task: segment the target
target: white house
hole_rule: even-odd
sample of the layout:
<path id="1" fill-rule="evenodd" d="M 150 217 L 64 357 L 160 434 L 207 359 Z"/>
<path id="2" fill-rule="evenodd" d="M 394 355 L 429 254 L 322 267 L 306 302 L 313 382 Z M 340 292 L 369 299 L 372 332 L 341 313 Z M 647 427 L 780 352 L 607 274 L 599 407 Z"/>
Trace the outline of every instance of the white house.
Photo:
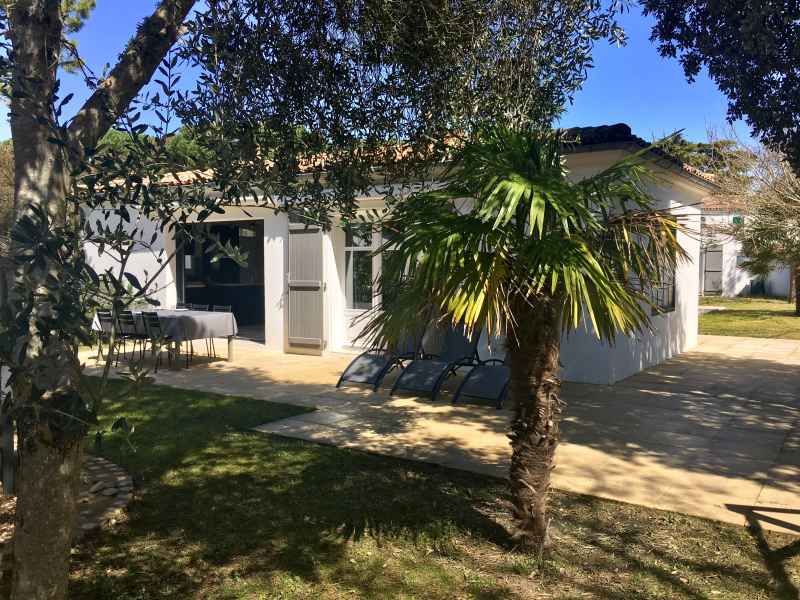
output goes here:
<path id="1" fill-rule="evenodd" d="M 242 333 L 263 343 L 268 349 L 290 353 L 312 354 L 352 351 L 359 328 L 358 317 L 380 300 L 373 284 L 381 269 L 381 257 L 371 255 L 379 240 L 366 239 L 335 227 L 329 232 L 292 223 L 284 212 L 276 213 L 269 207 L 233 207 L 205 221 L 222 240 L 241 245 L 250 255 L 246 269 L 224 259 L 212 264 L 201 248 L 189 247 L 178 253 L 158 278 L 155 295 L 165 307 L 181 302 L 232 305 Z M 565 337 L 562 350 L 563 375 L 567 380 L 610 384 L 692 347 L 697 342 L 699 235 L 681 232 L 679 241 L 692 259 L 677 268 L 673 283 L 658 291 L 663 313 L 653 316 L 653 331 L 619 338 L 612 348 L 597 341 L 591 332 L 580 330 Z M 661 152 L 649 152 L 648 163 L 657 178 L 651 188 L 660 208 L 670 208 L 690 230 L 699 231 L 701 198 L 708 195 L 714 184 Z M 572 178 L 582 179 L 647 146 L 643 140 L 632 135 L 628 126 L 620 125 L 580 129 L 581 143 L 573 147 L 567 155 L 567 165 Z M 154 272 L 155 263 L 150 251 L 141 251 L 130 264 L 130 270 Z M 365 197 L 360 201 L 363 209 L 380 208 L 382 199 Z M 158 241 L 169 254 L 176 248 L 173 240 L 166 237 Z M 95 264 L 102 266 L 104 258 L 94 255 Z"/>
<path id="2" fill-rule="evenodd" d="M 790 290 L 790 269 L 784 265 L 774 268 L 763 282 L 743 268 L 742 264 L 746 257 L 742 251 L 741 244 L 729 232 L 730 227 L 746 218 L 744 209 L 737 203 L 727 199 L 714 196 L 703 199 L 701 219 L 701 251 L 699 267 L 700 289 L 701 295 L 719 295 L 725 297 L 748 296 L 755 293 L 773 297 L 788 297 Z"/>

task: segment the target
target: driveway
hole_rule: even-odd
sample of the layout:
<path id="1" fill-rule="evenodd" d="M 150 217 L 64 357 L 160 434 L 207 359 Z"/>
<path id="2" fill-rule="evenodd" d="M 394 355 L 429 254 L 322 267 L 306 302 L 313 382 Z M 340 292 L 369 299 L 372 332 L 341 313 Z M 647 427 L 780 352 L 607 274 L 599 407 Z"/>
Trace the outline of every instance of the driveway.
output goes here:
<path id="1" fill-rule="evenodd" d="M 756 515 L 763 527 L 800 533 L 800 402 L 797 373 L 800 368 L 800 341 L 702 336 L 699 346 L 693 351 L 611 386 L 564 383 L 563 396 L 567 404 L 553 484 L 560 489 L 743 524 L 747 515 Z M 386 391 L 375 393 L 356 387 L 335 391 L 334 384 L 350 356 L 305 357 L 270 353 L 255 344 L 240 343 L 235 363 L 217 362 L 194 365 L 190 370 L 158 372 L 159 383 L 315 407 L 319 411 L 258 427 L 258 431 L 422 461 L 504 477 L 510 454 L 506 432 L 511 412 L 475 405 L 457 405 L 405 397 L 389 398 Z"/>

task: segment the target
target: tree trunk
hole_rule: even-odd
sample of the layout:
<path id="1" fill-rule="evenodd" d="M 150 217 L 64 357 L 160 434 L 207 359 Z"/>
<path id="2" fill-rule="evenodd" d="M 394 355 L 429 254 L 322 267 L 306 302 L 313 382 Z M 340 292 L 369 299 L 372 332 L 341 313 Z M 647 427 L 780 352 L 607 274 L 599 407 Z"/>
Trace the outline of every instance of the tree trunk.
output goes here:
<path id="1" fill-rule="evenodd" d="M 53 103 L 64 31 L 60 0 L 17 0 L 8 3 L 9 32 L 13 49 L 13 71 L 10 119 L 14 147 L 15 193 L 14 202 L 16 219 L 32 206 L 43 209 L 53 218 L 64 222 L 67 216 L 65 199 L 71 170 L 80 167 L 85 148 L 95 147 L 99 139 L 127 108 L 131 100 L 147 82 L 177 37 L 182 23 L 196 0 L 163 0 L 137 30 L 111 73 L 94 92 L 71 122 L 66 134 L 56 121 Z M 38 409 L 51 400 L 45 395 L 55 390 L 36 389 L 28 366 L 47 351 L 48 335 L 41 336 L 33 314 L 27 323 L 17 323 L 21 336 L 28 340 L 25 357 L 11 367 L 18 378 L 12 398 L 14 408 L 27 410 L 36 415 L 31 423 L 17 426 L 20 442 L 16 528 L 14 542 L 14 574 L 12 594 L 16 600 L 60 600 L 66 596 L 70 550 L 82 453 L 83 432 L 63 432 Z M 21 305 L 29 304 L 36 286 L 44 285 L 48 275 L 57 279 L 59 274 L 42 272 L 17 280 Z M 75 381 L 63 381 L 58 385 L 66 390 L 75 389 Z M 34 311 L 47 309 L 35 304 Z"/>
<path id="2" fill-rule="evenodd" d="M 790 289 L 790 295 L 794 294 L 795 312 L 795 316 L 800 316 L 800 265 L 797 264 L 792 266 L 792 273 Z"/>
<path id="3" fill-rule="evenodd" d="M 555 454 L 559 439 L 559 425 L 562 407 L 558 374 L 561 332 L 561 315 L 560 302 L 552 301 L 532 306 L 522 303 L 514 313 L 518 324 L 515 335 L 511 335 L 508 342 L 511 375 L 509 393 L 515 410 L 510 435 L 512 450 L 510 476 L 513 510 L 516 528 L 515 537 L 524 548 L 540 553 L 551 547 L 550 518 L 548 514 L 548 495 Z"/>
<path id="4" fill-rule="evenodd" d="M 33 435 L 20 449 L 20 467 L 17 480 L 18 499 L 16 509 L 16 525 L 14 541 L 13 578 L 12 597 L 16 599 L 37 600 L 59 600 L 66 597 L 73 525 L 76 519 L 77 501 L 83 452 L 83 441 L 75 441 L 63 447 L 49 445 L 47 431 Z"/>
<path id="5" fill-rule="evenodd" d="M 14 51 L 13 94 L 11 101 L 11 130 L 14 143 L 15 191 L 15 216 L 18 220 L 31 206 L 42 208 L 54 219 L 63 220 L 68 176 L 63 148 L 48 139 L 57 136 L 51 98 L 56 88 L 56 67 L 60 58 L 62 27 L 60 0 L 20 0 L 9 7 L 9 29 Z M 15 600 L 60 600 L 66 596 L 71 541 L 75 515 L 82 443 L 51 429 L 47 421 L 23 424 L 18 420 L 19 459 L 16 481 L 17 505 L 15 522 L 12 595 Z M 15 409 L 37 412 L 48 401 L 42 397 L 43 390 L 37 391 L 26 366 L 42 352 L 44 343 L 35 321 L 37 311 L 47 309 L 36 303 L 27 323 L 16 325 L 28 330 L 16 332 L 29 340 L 22 363 L 14 366 L 20 375 L 11 392 Z M 57 278 L 59 274 L 40 269 L 17 281 L 20 285 L 9 300 L 25 305 L 32 300 L 29 295 L 51 275 Z M 18 252 L 13 239 L 11 253 Z"/>

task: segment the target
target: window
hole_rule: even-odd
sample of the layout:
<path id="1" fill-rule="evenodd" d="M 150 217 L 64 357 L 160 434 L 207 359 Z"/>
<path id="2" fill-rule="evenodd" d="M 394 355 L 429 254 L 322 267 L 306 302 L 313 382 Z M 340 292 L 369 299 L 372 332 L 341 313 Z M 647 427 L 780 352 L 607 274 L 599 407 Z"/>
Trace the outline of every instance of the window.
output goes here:
<path id="1" fill-rule="evenodd" d="M 651 289 L 651 299 L 653 303 L 653 315 L 668 313 L 675 311 L 675 272 L 672 268 L 669 272 L 662 272 L 661 284 Z"/>
<path id="2" fill-rule="evenodd" d="M 675 266 L 670 266 L 664 265 L 660 267 L 659 282 L 653 285 L 650 291 L 650 298 L 652 305 L 652 315 L 659 315 L 675 311 L 676 279 Z"/>
<path id="3" fill-rule="evenodd" d="M 370 226 L 351 226 L 345 229 L 345 275 L 346 309 L 367 310 L 373 307 L 373 236 Z"/>

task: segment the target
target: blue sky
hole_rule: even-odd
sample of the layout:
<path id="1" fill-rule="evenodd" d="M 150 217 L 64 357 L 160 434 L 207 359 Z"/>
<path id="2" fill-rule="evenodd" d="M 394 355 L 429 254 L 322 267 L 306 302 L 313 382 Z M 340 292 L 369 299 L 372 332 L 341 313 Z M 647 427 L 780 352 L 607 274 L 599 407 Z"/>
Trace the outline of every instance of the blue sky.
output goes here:
<path id="1" fill-rule="evenodd" d="M 726 100 L 711 80 L 703 75 L 693 84 L 687 84 L 678 61 L 662 59 L 649 39 L 650 23 L 636 7 L 620 19 L 630 39 L 625 47 L 616 47 L 604 42 L 595 48 L 595 68 L 591 70 L 583 89 L 578 93 L 558 124 L 565 127 L 607 124 L 626 122 L 636 134 L 646 139 L 657 138 L 683 128 L 688 139 L 706 140 L 708 127 L 725 127 Z M 95 10 L 77 38 L 79 50 L 91 68 L 99 75 L 107 63 L 113 64 L 140 20 L 153 10 L 153 0 L 99 0 Z M 63 94 L 74 91 L 75 97 L 71 104 L 75 110 L 86 95 L 85 88 L 77 79 L 67 76 L 62 83 Z M 7 108 L 4 104 L 0 109 L 0 140 L 11 136 L 7 120 Z M 748 137 L 747 126 L 739 122 L 735 128 L 744 139 Z"/>

